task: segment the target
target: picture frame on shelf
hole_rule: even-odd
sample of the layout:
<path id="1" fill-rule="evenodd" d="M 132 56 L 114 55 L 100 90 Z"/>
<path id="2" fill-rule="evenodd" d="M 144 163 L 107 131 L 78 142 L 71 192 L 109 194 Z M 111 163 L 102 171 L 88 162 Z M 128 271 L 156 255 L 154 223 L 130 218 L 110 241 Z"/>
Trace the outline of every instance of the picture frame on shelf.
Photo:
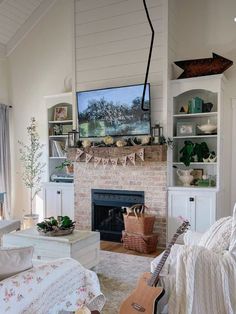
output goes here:
<path id="1" fill-rule="evenodd" d="M 72 124 L 64 124 L 62 127 L 62 134 L 66 135 L 67 134 L 69 133 L 67 132 L 71 132 L 73 128 Z"/>
<path id="2" fill-rule="evenodd" d="M 55 107 L 54 112 L 54 121 L 62 121 L 67 120 L 68 112 L 67 108 L 68 109 L 66 106 L 61 106 L 59 107 Z"/>
<path id="3" fill-rule="evenodd" d="M 177 133 L 176 131 L 177 136 L 192 136 L 196 135 L 196 124 L 195 122 L 185 121 L 178 121 L 177 124 Z"/>
<path id="4" fill-rule="evenodd" d="M 200 180 L 201 180 L 204 173 L 204 171 L 201 167 L 200 169 L 193 169 L 193 172 L 192 170 L 191 174 L 194 178 L 193 181 L 193 185 L 196 185 L 199 179 Z"/>

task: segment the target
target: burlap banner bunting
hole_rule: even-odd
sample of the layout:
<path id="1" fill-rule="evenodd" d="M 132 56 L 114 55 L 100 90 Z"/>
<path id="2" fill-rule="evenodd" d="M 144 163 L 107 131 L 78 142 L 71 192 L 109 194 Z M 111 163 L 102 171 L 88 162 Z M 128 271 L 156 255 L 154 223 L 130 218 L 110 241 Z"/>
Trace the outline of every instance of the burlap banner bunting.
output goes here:
<path id="1" fill-rule="evenodd" d="M 80 157 L 84 154 L 85 154 L 85 161 L 86 163 L 93 162 L 95 169 L 101 162 L 104 168 L 106 168 L 110 162 L 112 166 L 115 170 L 119 162 L 124 168 L 126 166 L 128 161 L 130 161 L 134 166 L 136 163 L 136 156 L 138 156 L 143 162 L 144 160 L 144 148 L 139 149 L 135 154 L 135 152 L 128 155 L 115 158 L 104 158 L 95 156 L 91 154 L 86 153 L 81 149 L 78 148 L 76 152 L 75 161 L 80 161 Z"/>

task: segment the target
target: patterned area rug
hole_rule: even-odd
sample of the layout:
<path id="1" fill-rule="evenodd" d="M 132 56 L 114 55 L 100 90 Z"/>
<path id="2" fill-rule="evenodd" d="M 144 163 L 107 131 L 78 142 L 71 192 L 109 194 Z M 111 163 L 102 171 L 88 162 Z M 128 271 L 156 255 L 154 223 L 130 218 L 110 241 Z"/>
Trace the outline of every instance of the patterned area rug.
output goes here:
<path id="1" fill-rule="evenodd" d="M 150 263 L 153 258 L 125 254 L 121 253 L 117 253 L 105 251 L 100 251 L 100 261 L 98 265 L 93 269 L 98 275 L 101 285 L 101 289 L 105 296 L 107 301 L 103 310 L 101 314 L 115 314 L 119 313 L 119 307 L 121 303 L 132 291 L 135 287 L 138 279 L 143 272 L 150 271 Z"/>

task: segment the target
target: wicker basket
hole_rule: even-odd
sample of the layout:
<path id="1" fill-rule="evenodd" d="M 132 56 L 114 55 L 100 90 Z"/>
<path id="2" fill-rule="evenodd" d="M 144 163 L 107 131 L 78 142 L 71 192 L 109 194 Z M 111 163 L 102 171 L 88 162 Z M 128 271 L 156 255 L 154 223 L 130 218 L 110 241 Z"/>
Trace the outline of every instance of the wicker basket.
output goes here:
<path id="1" fill-rule="evenodd" d="M 137 251 L 138 252 L 147 254 L 156 251 L 157 244 L 158 240 L 158 236 L 157 234 L 147 235 L 149 236 L 135 234 L 131 233 L 127 233 L 126 231 L 122 231 L 122 239 L 124 248 L 131 250 Z"/>
<path id="2" fill-rule="evenodd" d="M 155 216 L 147 215 L 143 212 L 144 208 L 148 208 L 144 205 L 137 204 L 135 205 L 134 205 L 130 208 L 129 209 L 127 214 L 123 214 L 125 229 L 126 232 L 131 233 L 135 233 L 143 235 L 149 235 L 153 233 L 153 229 L 155 220 Z M 139 209 L 139 213 L 138 214 L 137 209 Z"/>

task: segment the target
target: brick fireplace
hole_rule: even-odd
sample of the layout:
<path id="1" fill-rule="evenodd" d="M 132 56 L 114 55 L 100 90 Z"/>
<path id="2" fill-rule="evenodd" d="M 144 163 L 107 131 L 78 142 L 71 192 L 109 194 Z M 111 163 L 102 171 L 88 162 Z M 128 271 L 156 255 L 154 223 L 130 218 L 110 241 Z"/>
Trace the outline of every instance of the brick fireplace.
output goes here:
<path id="1" fill-rule="evenodd" d="M 75 219 L 79 228 L 92 230 L 92 190 L 96 189 L 125 191 L 129 190 L 136 191 L 143 191 L 144 195 L 145 203 L 148 208 L 145 212 L 157 216 L 153 232 L 159 233 L 159 247 L 165 247 L 166 243 L 166 227 L 167 205 L 167 180 L 166 149 L 164 153 L 164 158 L 156 148 L 151 148 L 147 146 L 145 149 L 145 157 L 143 162 L 137 158 L 135 166 L 128 161 L 125 167 L 119 164 L 114 168 L 109 164 L 104 168 L 102 164 L 98 165 L 95 169 L 93 162 L 85 163 L 83 157 L 74 164 L 75 203 Z M 97 156 L 99 151 L 101 155 L 105 156 L 123 155 L 134 148 L 105 148 L 110 151 L 102 151 L 97 148 L 88 150 Z M 76 160 L 76 149 L 71 149 L 68 157 L 72 160 Z"/>

